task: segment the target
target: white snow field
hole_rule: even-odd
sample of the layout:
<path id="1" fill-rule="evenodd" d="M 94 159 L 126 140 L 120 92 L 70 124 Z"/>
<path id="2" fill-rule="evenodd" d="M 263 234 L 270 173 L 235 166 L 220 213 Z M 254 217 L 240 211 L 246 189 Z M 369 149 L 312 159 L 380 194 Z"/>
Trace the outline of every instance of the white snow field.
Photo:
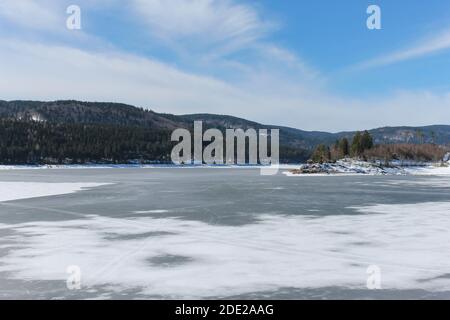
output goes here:
<path id="1" fill-rule="evenodd" d="M 22 199 L 68 194 L 85 189 L 105 185 L 104 183 L 52 183 L 30 182 L 10 182 L 0 181 L 0 202 Z"/>

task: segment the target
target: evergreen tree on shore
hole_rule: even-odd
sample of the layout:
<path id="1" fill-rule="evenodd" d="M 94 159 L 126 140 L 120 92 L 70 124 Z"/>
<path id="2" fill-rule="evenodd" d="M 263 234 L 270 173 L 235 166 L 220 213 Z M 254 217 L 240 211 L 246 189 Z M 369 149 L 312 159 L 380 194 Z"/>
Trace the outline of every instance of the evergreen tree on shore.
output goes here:
<path id="1" fill-rule="evenodd" d="M 360 132 L 358 131 L 357 131 L 353 138 L 351 148 L 351 155 L 354 156 L 360 156 L 362 152 L 361 143 L 361 139 L 362 137 Z"/>
<path id="2" fill-rule="evenodd" d="M 371 149 L 373 146 L 373 141 L 372 137 L 368 131 L 367 130 L 362 134 L 361 139 L 361 147 L 363 151 Z"/>
<path id="3" fill-rule="evenodd" d="M 345 157 L 349 155 L 350 153 L 349 147 L 349 143 L 347 138 L 344 138 L 340 140 L 338 145 L 339 155 L 341 157 Z"/>
<path id="4" fill-rule="evenodd" d="M 358 157 L 363 155 L 364 151 L 369 150 L 373 148 L 373 139 L 369 132 L 367 130 L 362 133 L 358 131 L 353 138 L 351 148 L 351 152 L 352 156 Z"/>
<path id="5" fill-rule="evenodd" d="M 331 155 L 330 148 L 327 146 L 323 144 L 321 144 L 317 146 L 312 155 L 311 160 L 316 163 L 320 163 L 329 162 L 331 159 Z"/>

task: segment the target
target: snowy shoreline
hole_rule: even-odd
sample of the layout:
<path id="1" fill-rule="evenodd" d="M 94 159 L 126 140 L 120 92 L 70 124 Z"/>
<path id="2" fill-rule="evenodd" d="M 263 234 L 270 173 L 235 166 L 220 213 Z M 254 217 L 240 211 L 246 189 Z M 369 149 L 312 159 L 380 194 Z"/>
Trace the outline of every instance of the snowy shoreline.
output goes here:
<path id="1" fill-rule="evenodd" d="M 350 159 L 342 159 L 344 160 L 339 160 L 334 163 L 312 164 L 303 164 L 294 169 L 282 172 L 287 176 L 329 176 L 358 175 L 450 175 L 450 162 L 434 163 L 408 163 L 392 162 L 388 167 L 379 163 L 375 163 Z"/>
<path id="2" fill-rule="evenodd" d="M 385 166 L 381 164 L 350 159 L 339 160 L 334 163 L 314 164 L 281 164 L 277 167 L 285 176 L 338 176 L 361 175 L 450 175 L 450 162 L 436 163 L 401 163 L 391 162 L 391 166 Z M 87 164 L 85 165 L 0 165 L 0 171 L 19 170 L 32 170 L 83 169 L 130 169 L 134 168 L 141 169 L 249 169 L 276 168 L 271 166 L 249 165 L 184 165 L 182 166 L 170 164 L 145 164 L 141 165 L 137 164 Z"/>
<path id="3" fill-rule="evenodd" d="M 41 170 L 64 169 L 127 169 L 131 168 L 152 169 L 159 169 L 163 168 L 172 169 L 230 169 L 228 168 L 237 169 L 252 169 L 271 168 L 271 166 L 253 165 L 186 165 L 164 164 L 145 164 L 141 165 L 137 164 L 85 164 L 81 165 L 0 165 L 0 171 L 5 170 Z M 281 164 L 277 166 L 280 169 L 293 169 L 297 168 L 302 164 Z"/>

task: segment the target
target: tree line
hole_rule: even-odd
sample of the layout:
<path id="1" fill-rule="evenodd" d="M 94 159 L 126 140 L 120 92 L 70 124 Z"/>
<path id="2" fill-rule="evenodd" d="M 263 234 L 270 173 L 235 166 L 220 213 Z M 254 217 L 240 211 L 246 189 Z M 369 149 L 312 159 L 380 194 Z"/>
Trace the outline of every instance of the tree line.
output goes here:
<path id="1" fill-rule="evenodd" d="M 363 157 L 365 152 L 373 148 L 374 144 L 373 139 L 370 133 L 367 130 L 363 132 L 356 132 L 351 142 L 345 137 L 341 139 L 336 141 L 334 145 L 330 146 L 323 144 L 319 144 L 312 153 L 311 160 L 317 163 L 321 163 L 333 161 L 347 157 Z"/>
<path id="2" fill-rule="evenodd" d="M 133 161 L 169 161 L 172 145 L 169 131 L 152 129 L 143 127 L 108 125 L 53 123 L 29 121 L 10 120 L 2 119 L 0 123 L 0 163 L 5 164 L 72 164 L 92 162 L 111 163 L 125 163 Z"/>
<path id="3" fill-rule="evenodd" d="M 348 157 L 358 158 L 367 161 L 384 161 L 387 165 L 391 160 L 428 162 L 431 161 L 441 161 L 445 155 L 450 151 L 448 147 L 442 145 L 438 145 L 434 143 L 423 143 L 417 144 L 413 143 L 389 144 L 381 144 L 375 145 L 372 136 L 367 130 L 363 132 L 356 132 L 351 142 L 345 137 L 336 141 L 334 145 L 330 146 L 323 144 L 318 145 L 314 150 L 311 157 L 311 161 L 318 163 L 331 162 Z"/>
<path id="4" fill-rule="evenodd" d="M 170 141 L 172 130 L 138 125 L 95 124 L 89 123 L 65 123 L 12 119 L 0 119 L 0 164 L 74 164 L 97 163 L 171 163 L 171 152 L 175 142 Z M 309 153 L 303 149 L 282 145 L 280 149 L 280 162 L 300 162 L 308 159 Z"/>

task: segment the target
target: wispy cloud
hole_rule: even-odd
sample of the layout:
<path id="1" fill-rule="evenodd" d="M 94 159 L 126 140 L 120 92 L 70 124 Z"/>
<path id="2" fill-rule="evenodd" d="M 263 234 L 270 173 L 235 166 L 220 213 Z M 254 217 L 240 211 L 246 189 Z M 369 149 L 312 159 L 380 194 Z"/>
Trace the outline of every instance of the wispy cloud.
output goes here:
<path id="1" fill-rule="evenodd" d="M 31 30 L 38 31 L 45 30 L 47 31 L 56 29 L 59 25 L 64 26 L 65 12 L 56 1 L 48 0 L 37 1 L 31 0 L 2 0 L 0 3 L 0 17 L 13 25 Z M 56 8 L 59 8 L 62 14 L 58 16 Z"/>
<path id="2" fill-rule="evenodd" d="M 241 4 L 231 0 L 172 0 L 168 1 L 160 0 L 133 0 L 132 3 L 135 11 L 142 19 L 151 34 L 170 43 L 177 44 L 181 42 L 183 46 L 192 46 L 199 50 L 211 49 L 228 53 L 240 49 L 265 36 L 276 24 L 272 21 L 267 21 L 263 19 L 257 9 L 249 4 Z"/>
<path id="3" fill-rule="evenodd" d="M 283 78 L 296 82 L 304 82 L 319 78 L 319 72 L 304 62 L 301 57 L 275 43 L 270 35 L 278 29 L 278 23 L 266 17 L 262 8 L 248 1 L 230 0 L 133 0 L 131 7 L 134 13 L 141 23 L 147 27 L 147 31 L 157 41 L 161 41 L 176 52 L 183 61 L 187 61 L 190 67 L 194 65 L 200 70 L 208 72 L 212 70 L 211 74 L 218 75 L 224 80 L 232 80 L 242 83 L 247 81 L 260 88 L 272 81 L 276 82 Z"/>
<path id="4" fill-rule="evenodd" d="M 192 50 L 189 62 L 206 61 L 203 68 L 183 68 L 176 59 L 165 61 L 152 57 L 132 55 L 117 48 L 114 43 L 104 44 L 110 39 L 97 39 L 88 27 L 84 31 L 89 40 L 72 41 L 77 33 L 65 32 L 54 38 L 54 33 L 65 29 L 65 2 L 56 0 L 22 1 L 1 0 L 0 24 L 8 23 L 11 28 L 0 30 L 0 99 L 36 99 L 40 100 L 71 99 L 124 102 L 151 108 L 161 112 L 180 113 L 204 112 L 236 115 L 265 123 L 288 125 L 304 129 L 327 130 L 362 129 L 387 125 L 418 125 L 433 124 L 450 117 L 450 95 L 427 92 L 402 92 L 388 96 L 377 96 L 364 100 L 332 94 L 322 83 L 322 76 L 299 56 L 277 44 L 270 35 L 272 23 L 263 19 L 260 10 L 246 3 L 241 5 L 237 0 L 172 0 L 168 1 L 146 0 L 133 0 L 132 10 L 149 32 L 148 41 L 166 41 L 175 43 L 187 51 Z M 407 49 L 375 59 L 368 66 L 388 64 L 418 57 L 450 47 L 450 33 L 443 33 Z M 83 12 L 113 6 L 117 9 L 120 4 L 117 0 L 78 0 Z M 227 55 L 246 49 L 245 55 Z"/>
<path id="5" fill-rule="evenodd" d="M 408 60 L 422 57 L 445 50 L 450 48 L 450 29 L 444 31 L 437 35 L 424 39 L 416 44 L 397 51 L 386 54 L 364 62 L 357 65 L 353 68 L 360 69 L 365 69 L 387 65 L 402 62 Z"/>
<path id="6" fill-rule="evenodd" d="M 325 91 L 316 91 L 287 79 L 277 78 L 269 75 L 263 79 L 259 77 L 238 83 L 230 83 L 217 78 L 189 73 L 152 59 L 114 52 L 103 53 L 64 46 L 36 44 L 13 41 L 1 41 L 0 46 L 0 67 L 2 74 L 0 81 L 0 97 L 7 100 L 20 99 L 36 99 L 40 100 L 73 99 L 96 101 L 112 101 L 130 103 L 139 106 L 151 108 L 158 112 L 185 113 L 199 112 L 237 115 L 264 123 L 287 125 L 304 129 L 334 131 L 349 129 L 362 129 L 387 125 L 421 125 L 437 123 L 444 119 L 450 118 L 450 95 L 438 95 L 428 92 L 402 92 L 389 97 L 366 100 L 347 98 L 335 96 Z"/>
<path id="7" fill-rule="evenodd" d="M 118 52 L 96 52 L 83 49 L 77 49 L 66 46 L 31 43 L 26 43 L 19 41 L 1 41 L 0 46 L 0 67 L 2 71 L 2 76 L 0 80 L 0 96 L 4 99 L 47 99 L 73 98 L 84 100 L 107 100 L 131 103 L 145 107 L 160 106 L 161 111 L 184 112 L 197 109 L 204 110 L 211 106 L 218 108 L 226 108 L 226 104 L 235 104 L 239 101 L 246 101 L 245 93 L 222 81 L 209 77 L 184 72 L 159 61 Z"/>

